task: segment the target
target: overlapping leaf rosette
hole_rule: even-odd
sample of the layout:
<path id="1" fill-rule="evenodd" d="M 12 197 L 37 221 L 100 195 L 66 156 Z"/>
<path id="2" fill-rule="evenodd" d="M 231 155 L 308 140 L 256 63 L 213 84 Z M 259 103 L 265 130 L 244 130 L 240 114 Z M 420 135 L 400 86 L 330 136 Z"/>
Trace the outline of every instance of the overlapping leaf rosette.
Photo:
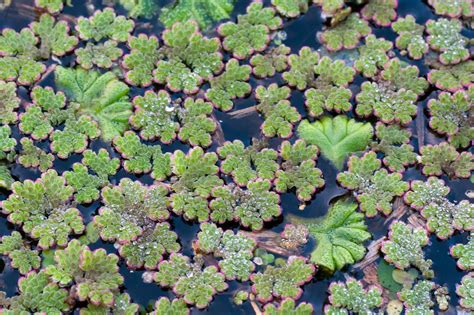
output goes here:
<path id="1" fill-rule="evenodd" d="M 452 202 L 447 198 L 450 188 L 445 185 L 444 181 L 435 177 L 430 177 L 425 181 L 416 180 L 411 182 L 411 189 L 404 196 L 405 202 L 415 209 L 421 211 L 422 216 L 427 220 L 426 224 L 427 230 L 434 233 L 441 239 L 447 239 L 453 234 L 455 230 L 464 231 L 470 231 L 474 229 L 474 206 L 468 200 L 463 200 L 456 204 Z"/>
<path id="2" fill-rule="evenodd" d="M 8 215 L 8 220 L 14 224 L 21 226 L 24 232 L 28 234 L 34 239 L 38 239 L 38 246 L 43 249 L 51 248 L 56 244 L 60 246 L 67 245 L 69 237 L 74 234 L 81 234 L 84 229 L 83 219 L 81 213 L 71 202 L 74 190 L 74 188 L 66 184 L 65 179 L 57 174 L 56 170 L 49 170 L 34 182 L 30 180 L 26 180 L 22 182 L 15 182 L 12 186 L 12 193 L 7 200 L 2 201 L 2 212 Z"/>

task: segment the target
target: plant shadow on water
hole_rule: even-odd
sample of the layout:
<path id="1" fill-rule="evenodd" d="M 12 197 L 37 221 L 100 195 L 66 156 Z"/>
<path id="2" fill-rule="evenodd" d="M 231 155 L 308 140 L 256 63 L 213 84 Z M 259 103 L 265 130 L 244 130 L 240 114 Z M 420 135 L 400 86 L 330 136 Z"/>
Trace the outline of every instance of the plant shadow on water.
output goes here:
<path id="1" fill-rule="evenodd" d="M 264 228 L 278 233 L 282 232 L 289 221 L 286 217 L 297 216 L 303 218 L 319 218 L 325 216 L 335 199 L 350 195 L 350 191 L 337 184 L 337 175 L 341 172 L 325 157 L 320 155 L 317 160 L 317 166 L 324 176 L 325 185 L 305 204 L 304 211 L 299 209 L 301 203 L 293 189 L 279 194 L 283 216 L 264 224 Z M 254 139 L 265 138 L 260 127 L 264 121 L 264 116 L 251 108 L 259 102 L 254 92 L 245 97 L 234 100 L 234 111 L 227 112 L 214 110 L 213 114 L 222 129 L 207 151 L 214 151 L 226 141 L 241 140 L 246 147 L 252 145 Z M 434 235 L 430 235 L 430 245 L 424 248 L 426 258 L 433 260 L 434 282 L 448 287 L 452 305 L 458 305 L 456 286 L 465 274 L 456 265 L 456 260 L 449 255 L 450 246 L 468 241 L 468 232 L 456 232 L 447 240 L 441 240 Z M 282 42 L 291 48 L 291 53 L 296 54 L 304 45 L 331 55 L 319 42 L 316 35 L 325 25 L 319 6 L 312 5 L 303 16 L 293 19 L 285 19 L 283 29 L 286 39 Z M 143 268 L 131 271 L 122 260 L 119 265 L 119 272 L 124 278 L 123 288 L 130 296 L 132 301 L 148 308 L 161 297 L 175 298 L 172 290 L 162 288 L 155 283 L 144 283 L 143 279 L 147 272 Z M 329 276 L 321 272 L 304 287 L 301 300 L 313 304 L 314 314 L 323 314 L 324 305 L 328 303 L 328 289 L 331 282 L 345 281 L 347 277 L 363 278 L 364 274 L 358 269 L 347 266 Z M 430 129 L 428 119 L 428 101 L 436 96 L 436 91 L 432 86 L 417 102 L 419 116 L 407 125 L 412 134 L 410 142 L 416 152 L 427 144 L 438 144 L 446 140 Z M 214 296 L 210 305 L 202 310 L 193 307 L 191 314 L 251 314 L 255 312 L 249 302 L 239 306 L 232 302 L 234 293 L 241 289 L 248 290 L 248 283 L 231 280 L 227 290 Z M 40 11 L 34 9 L 29 0 L 14 0 L 10 7 L 0 12 L 0 28 L 11 28 L 18 30 L 39 18 Z M 170 221 L 171 227 L 178 235 L 182 254 L 193 257 L 196 236 L 200 230 L 200 223 L 183 220 L 182 216 L 172 214 Z M 399 16 L 413 14 L 419 24 L 437 18 L 428 4 L 422 1 L 399 0 L 397 12 Z M 20 277 L 19 271 L 10 267 L 9 259 L 5 258 L 1 263 L 0 288 L 10 297 L 17 293 L 17 282 Z M 465 191 L 474 189 L 472 182 L 468 179 L 451 180 L 447 175 L 440 176 L 451 189 L 447 197 L 453 204 L 465 199 Z M 101 0 L 89 1 L 73 1 L 73 7 L 66 6 L 62 14 L 68 19 L 90 15 L 89 3 L 97 9 L 105 8 Z M 151 174 L 133 174 L 122 168 L 110 180 L 111 185 L 118 185 L 124 177 L 152 186 L 155 181 Z M 365 220 L 374 239 L 385 237 L 389 226 L 381 213 L 376 217 Z M 19 181 L 34 180 L 41 176 L 41 171 L 16 164 L 11 169 L 12 176 Z M 293 88 L 289 100 L 303 119 L 316 120 L 307 114 L 304 93 Z M 58 158 L 54 159 L 53 168 L 60 174 L 71 169 L 73 164 L 82 160 L 82 154 L 74 154 L 63 160 Z M 100 200 L 77 206 L 86 224 L 91 222 L 101 206 Z M 164 29 L 161 24 L 138 18 L 138 29 L 141 33 L 160 34 Z M 426 76 L 431 68 L 422 60 L 412 60 L 395 48 L 395 56 L 406 62 L 419 68 L 421 76 Z M 120 154 L 114 150 L 110 144 L 100 140 L 92 140 L 88 147 L 96 152 L 104 148 L 112 158 L 120 158 Z M 428 180 L 422 173 L 421 166 L 408 168 L 403 174 L 403 181 Z M 398 35 L 389 27 L 376 26 L 372 28 L 374 35 L 394 42 Z M 160 146 L 165 154 L 181 150 L 186 153 L 190 151 L 191 145 L 178 141 Z M 249 82 L 253 88 L 261 84 L 281 83 L 285 80 L 278 74 L 270 79 L 259 79 L 252 77 Z M 92 251 L 103 247 L 108 253 L 118 253 L 113 244 L 100 239 L 89 246 Z M 3 215 L 0 219 L 0 234 L 5 235 L 20 229 L 7 221 Z M 230 19 L 235 20 L 238 14 L 243 14 L 251 0 L 238 0 Z M 361 83 L 367 80 L 358 72 L 349 86 L 354 95 L 359 92 Z M 311 238 L 300 253 L 308 257 L 317 243 Z M 268 139 L 268 147 L 278 150 L 284 140 L 280 138 Z M 31 101 L 27 88 L 21 87 L 18 92 L 25 103 Z M 54 74 L 42 79 L 41 86 L 54 86 Z M 129 92 L 131 97 L 142 95 L 145 89 L 134 87 Z M 222 226 L 235 232 L 239 231 L 239 224 L 232 222 Z M 22 136 L 18 126 L 12 128 L 12 137 L 19 140 Z M 73 65 L 74 59 L 67 56 L 62 59 L 63 66 Z M 47 140 L 36 143 L 45 150 L 51 143 Z M 174 100 L 185 97 L 184 93 L 177 92 L 170 97 Z M 9 191 L 1 190 L 0 200 L 7 200 Z M 207 36 L 218 36 L 214 27 L 206 32 Z M 377 118 L 371 117 L 364 120 L 375 126 Z M 462 30 L 465 36 L 472 38 L 473 30 Z M 293 144 L 298 138 L 295 132 L 288 140 Z M 232 112 L 247 111 L 245 115 L 236 117 Z M 127 14 L 123 8 L 117 7 L 117 14 Z M 160 142 L 149 140 L 142 142 L 152 145 Z M 352 110 L 346 114 L 352 118 L 357 117 Z M 225 61 L 232 57 L 227 51 L 224 55 Z M 223 177 L 228 184 L 231 180 L 231 175 Z M 354 109 L 356 101 L 353 97 L 350 102 Z M 271 1 L 265 0 L 264 4 L 270 7 Z M 160 1 L 161 6 L 172 1 Z M 206 83 L 202 86 L 208 88 L 210 84 Z M 47 67 L 53 63 L 48 60 Z M 259 266 L 258 271 L 264 270 Z"/>

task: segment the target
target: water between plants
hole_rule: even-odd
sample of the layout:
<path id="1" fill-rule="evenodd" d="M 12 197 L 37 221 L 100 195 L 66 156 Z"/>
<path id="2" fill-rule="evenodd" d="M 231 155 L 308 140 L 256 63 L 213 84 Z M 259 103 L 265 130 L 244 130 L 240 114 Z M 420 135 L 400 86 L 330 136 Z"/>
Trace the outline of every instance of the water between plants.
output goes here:
<path id="1" fill-rule="evenodd" d="M 283 216 L 265 227 L 278 232 L 282 230 L 285 223 L 283 219 L 286 214 L 294 214 L 305 217 L 319 217 L 326 213 L 330 201 L 335 197 L 345 194 L 346 190 L 336 184 L 337 169 L 322 157 L 318 157 L 318 167 L 323 173 L 326 184 L 323 190 L 316 195 L 303 211 L 298 209 L 299 204 L 294 193 L 290 192 L 282 195 L 281 201 Z M 453 306 L 458 304 L 455 292 L 455 284 L 460 282 L 463 274 L 456 266 L 456 262 L 449 254 L 449 248 L 454 244 L 466 241 L 468 233 L 456 234 L 447 241 L 441 241 L 432 236 L 431 245 L 424 248 L 426 257 L 433 260 L 433 268 L 436 276 L 434 280 L 439 284 L 448 286 Z M 302 46 L 308 46 L 317 51 L 320 46 L 315 34 L 322 29 L 324 24 L 319 7 L 311 6 L 310 10 L 299 18 L 285 21 L 283 30 L 286 34 L 285 44 L 296 54 Z M 263 121 L 256 112 L 239 119 L 232 118 L 228 113 L 214 111 L 220 123 L 226 140 L 232 141 L 238 139 L 246 145 L 251 144 L 251 140 L 261 136 L 259 127 Z M 143 271 L 131 271 L 121 261 L 120 272 L 125 278 L 124 287 L 130 295 L 133 302 L 145 306 L 163 296 L 173 297 L 173 293 L 161 289 L 155 283 L 145 284 L 142 279 Z M 313 304 L 316 315 L 320 314 L 327 299 L 327 289 L 331 281 L 342 280 L 348 275 L 358 278 L 362 278 L 362 273 L 347 269 L 336 272 L 330 279 L 317 277 L 310 283 L 304 286 L 304 293 L 301 300 Z M 232 295 L 242 284 L 236 281 L 230 281 L 228 290 L 215 296 L 209 307 L 204 310 L 193 309 L 192 314 L 252 314 L 253 310 L 248 302 L 239 307 L 232 303 Z M 24 0 L 16 0 L 10 8 L 0 12 L 0 29 L 8 27 L 18 30 L 26 26 L 40 14 L 28 9 L 32 1 Z M 172 220 L 173 228 L 178 235 L 185 255 L 192 255 L 191 243 L 199 230 L 199 224 L 186 222 L 175 215 Z M 400 17 L 412 13 L 420 24 L 435 16 L 428 5 L 419 0 L 400 0 L 397 12 Z M 0 261 L 0 290 L 5 291 L 9 297 L 15 293 L 19 275 L 17 271 Z M 437 143 L 442 141 L 428 129 L 426 119 L 417 119 L 409 125 L 413 135 L 411 142 L 417 152 L 419 144 L 416 135 L 417 128 L 423 128 L 426 143 Z M 465 192 L 474 188 L 470 180 L 450 180 L 444 179 L 451 189 L 449 200 L 456 201 L 466 199 Z M 73 16 L 88 16 L 87 2 L 92 3 L 97 10 L 103 8 L 101 0 L 93 1 L 73 1 L 74 7 L 66 7 L 62 13 Z M 376 240 L 387 233 L 387 226 L 383 224 L 384 218 L 380 216 L 367 221 L 370 231 Z M 11 173 L 17 180 L 36 179 L 40 174 L 38 170 L 27 169 L 17 164 Z M 71 168 L 72 164 L 80 161 L 81 155 L 76 154 L 64 161 L 56 158 L 53 168 L 60 173 Z M 136 176 L 127 173 L 122 169 L 114 178 L 111 183 L 115 185 L 125 176 L 152 185 L 153 179 L 148 175 Z M 306 114 L 302 92 L 293 90 L 290 100 L 304 118 Z M 382 37 L 393 42 L 397 36 L 389 27 L 373 27 L 373 33 L 378 37 Z M 79 206 L 87 224 L 100 205 L 97 201 L 87 206 Z M 247 98 L 236 100 L 234 110 L 239 110 L 256 104 L 254 96 L 250 94 Z M 89 147 L 96 152 L 100 148 L 106 148 L 113 158 L 119 156 L 108 144 L 95 140 Z M 158 34 L 164 29 L 158 23 L 146 23 L 147 27 L 138 30 L 143 33 Z M 3 215 L 0 219 L 0 235 L 9 234 L 15 229 Z M 398 55 L 398 50 L 394 49 L 400 59 L 415 65 L 420 69 L 420 76 L 426 75 L 429 69 L 420 61 L 415 61 Z M 419 170 L 413 167 L 404 172 L 404 180 L 424 179 Z M 232 15 L 234 17 L 244 12 L 251 0 L 238 0 Z M 171 145 L 162 146 L 166 152 L 172 152 L 177 149 L 187 151 L 190 147 L 176 141 Z M 114 245 L 100 241 L 91 245 L 91 249 L 103 248 L 112 253 L 116 252 Z M 419 111 L 424 111 L 431 92 L 429 91 L 418 101 Z M 362 76 L 357 75 L 351 87 L 356 94 L 362 80 Z M 132 88 L 130 97 L 143 94 L 143 89 Z M 54 86 L 53 76 L 49 76 L 41 85 Z M 315 243 L 309 242 L 305 247 L 303 254 L 308 255 Z M 278 75 L 264 83 L 283 82 Z M 281 140 L 274 139 L 269 142 L 273 148 L 277 148 Z M 15 127 L 12 132 L 16 139 L 20 139 L 19 131 Z M 7 198 L 6 192 L 0 192 L 0 201 Z M 217 36 L 214 28 L 206 33 L 211 36 Z M 465 35 L 472 38 L 474 32 L 464 30 Z M 254 87 L 260 83 L 252 78 L 250 82 Z M 208 151 L 213 151 L 216 147 L 215 143 Z M 117 14 L 127 14 L 118 9 Z M 26 89 L 21 91 L 26 95 Z"/>

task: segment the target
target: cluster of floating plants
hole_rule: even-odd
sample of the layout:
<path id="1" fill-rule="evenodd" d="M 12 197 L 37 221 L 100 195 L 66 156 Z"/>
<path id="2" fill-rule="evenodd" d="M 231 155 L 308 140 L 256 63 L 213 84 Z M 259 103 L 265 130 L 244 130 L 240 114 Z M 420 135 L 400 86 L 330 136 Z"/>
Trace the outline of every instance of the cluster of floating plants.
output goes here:
<path id="1" fill-rule="evenodd" d="M 9 278 L 0 275 L 0 314 L 187 314 L 203 309 L 216 314 L 214 299 L 231 305 L 227 312 L 238 309 L 265 315 L 356 314 L 433 314 L 447 310 L 466 314 L 474 310 L 474 218 L 473 191 L 466 188 L 474 183 L 474 76 L 473 45 L 474 6 L 470 0 L 429 0 L 420 6 L 432 11 L 428 20 L 416 14 L 400 14 L 397 0 L 302 0 L 238 1 L 247 4 L 234 12 L 235 0 L 179 0 L 162 7 L 155 0 L 82 1 L 68 0 L 36 0 L 32 6 L 5 1 L 0 10 L 29 10 L 30 24 L 15 29 L 3 27 L 0 38 L 0 177 L 2 224 L 0 251 Z M 314 31 L 311 47 L 292 47 L 284 32 L 295 22 L 311 16 L 320 15 L 325 25 Z M 131 272 L 136 273 L 154 299 L 142 303 L 141 293 L 127 288 Z M 435 244 L 448 244 L 445 255 L 457 272 L 443 270 L 432 253 Z M 437 283 L 439 273 L 452 272 L 453 284 Z M 86 17 L 68 15 L 78 9 Z M 326 294 L 320 304 L 311 299 Z"/>

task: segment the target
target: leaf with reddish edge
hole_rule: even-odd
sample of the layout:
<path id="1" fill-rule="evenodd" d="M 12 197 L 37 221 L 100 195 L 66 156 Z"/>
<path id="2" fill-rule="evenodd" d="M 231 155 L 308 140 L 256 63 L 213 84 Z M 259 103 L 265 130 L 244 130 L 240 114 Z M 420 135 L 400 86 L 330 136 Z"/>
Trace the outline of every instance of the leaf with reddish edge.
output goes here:
<path id="1" fill-rule="evenodd" d="M 15 83 L 11 82 L 6 82 L 0 81 L 0 123 L 5 124 L 15 123 L 18 118 L 18 114 L 14 111 L 20 106 L 20 99 L 17 95 L 17 87 Z"/>
<path id="2" fill-rule="evenodd" d="M 290 138 L 293 133 L 293 126 L 302 118 L 295 107 L 293 107 L 288 99 L 290 96 L 290 89 L 284 86 L 279 88 L 277 84 L 273 83 L 266 88 L 263 86 L 258 86 L 255 90 L 256 99 L 258 100 L 258 104 L 256 106 L 257 111 L 263 114 L 265 120 L 261 126 L 262 131 L 266 137 L 273 137 L 277 136 L 283 138 Z"/>
<path id="3" fill-rule="evenodd" d="M 397 294 L 400 300 L 404 302 L 404 307 L 405 305 L 407 315 L 430 314 L 434 314 L 432 309 L 435 304 L 432 299 L 432 292 L 436 286 L 434 282 L 423 280 L 416 283 L 411 289 L 407 288 L 402 289 L 402 291 Z"/>
<path id="4" fill-rule="evenodd" d="M 301 287 L 312 279 L 316 269 L 315 265 L 306 262 L 305 257 L 294 256 L 290 256 L 287 261 L 280 259 L 276 261 L 275 266 L 268 265 L 263 272 L 255 273 L 251 275 L 250 280 L 252 283 L 252 291 L 256 296 L 257 300 L 262 303 L 266 303 L 271 301 L 275 298 L 291 298 L 295 300 L 299 299 L 303 292 Z"/>
<path id="5" fill-rule="evenodd" d="M 427 220 L 426 224 L 428 232 L 433 232 L 441 239 L 447 239 L 453 234 L 455 230 L 464 231 L 469 231 L 474 230 L 474 205 L 470 204 L 466 199 L 456 204 L 450 201 L 446 197 L 450 191 L 449 187 L 445 186 L 444 181 L 434 177 L 430 177 L 425 181 L 414 180 L 410 183 L 411 189 L 404 195 L 404 201 L 413 208 L 420 211 L 423 217 Z"/>
<path id="6" fill-rule="evenodd" d="M 352 13 L 343 21 L 337 24 L 336 26 L 329 28 L 325 31 L 317 34 L 318 39 L 329 51 L 338 51 L 342 49 L 351 49 L 355 48 L 361 39 L 371 33 L 371 29 L 367 21 L 360 18 L 359 14 L 355 13 Z"/>
<path id="7" fill-rule="evenodd" d="M 162 297 L 158 300 L 157 300 L 154 306 L 154 311 L 149 314 L 154 315 L 164 315 L 168 314 L 179 315 L 189 315 L 190 311 L 186 303 L 183 299 L 174 299 L 171 301 L 166 297 Z"/>
<path id="8" fill-rule="evenodd" d="M 390 225 L 390 229 L 387 240 L 382 243 L 381 251 L 385 254 L 384 259 L 388 262 L 392 264 L 398 269 L 404 270 L 412 266 L 417 267 L 422 272 L 425 277 L 430 278 L 434 276 L 433 270 L 431 269 L 432 261 L 425 258 L 422 247 L 428 244 L 429 239 L 426 230 L 422 228 L 415 228 L 400 221 L 395 221 Z"/>
<path id="9" fill-rule="evenodd" d="M 128 84 L 137 86 L 146 87 L 151 86 L 153 79 L 153 71 L 159 58 L 159 53 L 158 49 L 159 45 L 158 38 L 154 36 L 148 36 L 144 34 L 140 34 L 136 38 L 135 36 L 129 37 L 127 45 L 130 49 L 130 53 L 124 56 L 122 63 L 122 67 L 126 70 L 125 80 Z"/>
<path id="10" fill-rule="evenodd" d="M 229 22 L 221 24 L 217 29 L 218 34 L 223 37 L 223 48 L 232 53 L 235 58 L 240 59 L 244 59 L 250 56 L 255 52 L 260 52 L 264 50 L 270 41 L 270 37 L 269 33 L 277 29 L 282 25 L 282 21 L 280 17 L 276 16 L 274 8 L 268 7 L 264 7 L 262 2 L 254 1 L 247 8 L 246 14 L 237 16 L 237 23 Z"/>
<path id="11" fill-rule="evenodd" d="M 449 176 L 449 178 L 467 178 L 471 176 L 471 173 L 474 168 L 474 158 L 473 154 L 467 151 L 461 153 L 457 152 L 455 147 L 445 142 L 435 145 L 426 145 L 420 149 L 421 157 L 420 164 L 423 164 L 422 172 L 429 177 L 433 175 L 438 176 L 445 174 Z"/>
<path id="12" fill-rule="evenodd" d="M 71 306 L 67 304 L 68 291 L 59 287 L 57 284 L 51 282 L 47 274 L 43 272 L 37 273 L 33 271 L 28 273 L 25 277 L 21 277 L 18 281 L 18 295 L 10 298 L 4 298 L 2 302 L 2 313 L 11 314 L 23 313 L 30 314 L 38 314 L 42 313 L 46 314 L 62 314 L 68 312 Z"/>
<path id="13" fill-rule="evenodd" d="M 280 153 L 282 160 L 281 164 L 282 168 L 276 172 L 275 188 L 278 192 L 283 193 L 291 189 L 296 188 L 297 199 L 301 202 L 309 201 L 313 196 L 317 189 L 322 188 L 325 182 L 322 176 L 322 171 L 316 167 L 316 161 L 318 152 L 318 148 L 313 145 L 306 145 L 304 140 L 299 139 L 292 145 L 287 140 L 281 144 Z"/>
<path id="14" fill-rule="evenodd" d="M 151 224 L 155 221 L 163 221 L 167 219 L 170 214 L 168 210 L 169 205 L 168 194 L 168 187 L 163 185 L 145 186 L 137 181 L 133 181 L 128 178 L 123 178 L 118 186 L 112 187 L 104 187 L 101 194 L 104 206 L 99 209 L 99 215 L 94 216 L 94 221 L 97 225 L 101 238 L 108 241 L 117 241 L 121 244 L 126 244 L 137 239 L 144 231 L 145 227 Z"/>
<path id="15" fill-rule="evenodd" d="M 203 82 L 211 79 L 223 69 L 222 55 L 219 51 L 220 46 L 220 42 L 218 38 L 209 39 L 200 33 L 197 24 L 193 21 L 189 21 L 184 23 L 179 22 L 163 32 L 163 38 L 165 46 L 162 49 L 164 56 L 158 60 L 157 66 L 154 72 L 154 79 L 157 83 L 166 84 L 167 88 L 174 92 L 182 91 L 187 94 L 195 94 Z"/>
<path id="16" fill-rule="evenodd" d="M 474 289 L 474 273 L 469 273 L 461 279 L 461 283 L 456 285 L 456 292 L 460 299 L 459 303 L 461 307 L 467 310 L 474 310 L 474 297 L 473 293 Z"/>
<path id="17" fill-rule="evenodd" d="M 465 87 L 469 87 L 473 85 L 474 81 L 474 61 L 468 60 L 455 65 L 443 66 L 439 66 L 429 72 L 427 78 L 430 83 L 435 85 L 439 89 L 448 91 L 453 93 Z"/>
<path id="18" fill-rule="evenodd" d="M 390 26 L 391 22 L 396 19 L 397 15 L 396 10 L 398 6 L 398 0 L 372 0 L 368 3 L 367 3 L 361 11 L 361 14 L 363 18 L 369 21 L 372 20 L 376 25 L 381 26 Z"/>
<path id="19" fill-rule="evenodd" d="M 353 191 L 356 198 L 360 204 L 362 211 L 369 217 L 373 217 L 379 211 L 387 215 L 392 212 L 392 199 L 397 196 L 402 196 L 409 187 L 408 183 L 402 181 L 402 173 L 388 173 L 386 169 L 381 168 L 381 162 L 377 157 L 375 152 L 369 151 L 360 158 L 354 156 L 350 157 L 348 164 L 348 171 L 338 174 L 337 179 L 342 186 Z"/>
<path id="20" fill-rule="evenodd" d="M 278 308 L 273 304 L 266 304 L 264 307 L 264 315 L 286 315 L 290 314 L 305 315 L 312 315 L 314 310 L 312 305 L 304 302 L 297 305 L 295 301 L 289 298 L 284 298 L 281 302 Z"/>
<path id="21" fill-rule="evenodd" d="M 178 236 L 175 232 L 171 231 L 169 223 L 164 222 L 156 224 L 154 228 L 152 227 L 146 228 L 141 236 L 131 242 L 120 246 L 119 251 L 120 256 L 124 258 L 128 267 L 132 269 L 139 269 L 143 267 L 147 270 L 152 270 L 157 269 L 158 265 L 163 259 L 163 255 L 177 252 L 182 248 L 177 241 Z"/>
<path id="22" fill-rule="evenodd" d="M 461 34 L 462 27 L 462 23 L 456 19 L 450 20 L 442 18 L 435 21 L 430 19 L 426 23 L 426 30 L 429 35 L 427 39 L 431 49 L 440 52 L 439 59 L 441 63 L 445 65 L 450 64 L 456 64 L 469 58 L 470 54 L 468 49 L 469 39 Z"/>
<path id="23" fill-rule="evenodd" d="M 324 309 L 326 314 L 347 314 L 348 312 L 356 314 L 371 314 L 382 305 L 382 288 L 378 286 L 370 286 L 366 288 L 363 286 L 362 282 L 350 277 L 344 282 L 331 282 L 328 290 L 330 294 L 329 299 L 330 304 L 325 305 Z"/>
<path id="24" fill-rule="evenodd" d="M 257 54 L 253 56 L 250 60 L 250 64 L 253 66 L 252 71 L 255 76 L 262 78 L 273 77 L 276 72 L 281 72 L 287 69 L 288 66 L 287 61 L 288 56 L 291 51 L 290 48 L 282 44 L 276 47 L 273 47 L 267 50 L 265 54 Z"/>
<path id="25" fill-rule="evenodd" d="M 465 244 L 459 243 L 454 245 L 450 247 L 450 252 L 451 256 L 457 259 L 457 265 L 461 270 L 466 271 L 470 271 L 474 270 L 474 241 L 473 234 L 472 231 L 468 238 L 468 242 Z"/>
<path id="26" fill-rule="evenodd" d="M 465 93 L 464 91 L 459 91 L 451 95 L 448 93 L 440 93 L 437 99 L 429 99 L 428 106 L 431 117 L 430 116 L 429 126 L 440 134 L 445 134 L 449 136 L 448 141 L 458 148 L 468 147 L 474 139 L 474 126 L 470 123 L 471 118 L 474 114 L 474 108 L 473 103 L 474 99 L 470 97 L 469 93 Z M 474 85 L 469 89 L 474 91 Z"/>
<path id="27" fill-rule="evenodd" d="M 260 148 L 258 141 L 246 148 L 243 142 L 239 140 L 236 140 L 232 142 L 226 142 L 216 150 L 222 162 L 221 161 L 220 171 L 225 174 L 230 175 L 235 183 L 240 186 L 247 186 L 248 182 L 258 178 L 272 180 L 275 178 L 275 173 L 278 168 L 277 157 L 278 159 L 278 154 L 275 150 L 266 148 Z"/>
<path id="28" fill-rule="evenodd" d="M 209 147 L 212 143 L 212 134 L 217 128 L 217 124 L 212 117 L 213 107 L 211 103 L 207 102 L 200 98 L 195 100 L 191 98 L 186 98 L 183 107 L 178 109 L 178 118 L 181 124 L 181 127 L 178 134 L 178 137 L 180 141 L 186 142 L 193 146 Z"/>
<path id="29" fill-rule="evenodd" d="M 151 90 L 145 92 L 144 96 L 136 96 L 132 102 L 134 105 L 134 114 L 129 118 L 130 123 L 135 129 L 140 130 L 140 135 L 143 140 L 153 140 L 158 138 L 162 143 L 167 144 L 171 143 L 176 138 L 176 134 L 179 129 L 179 124 L 176 120 L 177 110 L 171 103 L 171 99 L 169 95 L 165 90 L 161 90 L 156 93 Z"/>
<path id="30" fill-rule="evenodd" d="M 250 79 L 251 67 L 248 65 L 240 65 L 237 59 L 231 59 L 226 64 L 224 72 L 210 80 L 210 89 L 207 90 L 205 96 L 216 108 L 225 112 L 231 110 L 234 105 L 232 100 L 236 98 L 241 98 L 250 93 L 251 91 L 251 85 L 246 82 Z"/>

